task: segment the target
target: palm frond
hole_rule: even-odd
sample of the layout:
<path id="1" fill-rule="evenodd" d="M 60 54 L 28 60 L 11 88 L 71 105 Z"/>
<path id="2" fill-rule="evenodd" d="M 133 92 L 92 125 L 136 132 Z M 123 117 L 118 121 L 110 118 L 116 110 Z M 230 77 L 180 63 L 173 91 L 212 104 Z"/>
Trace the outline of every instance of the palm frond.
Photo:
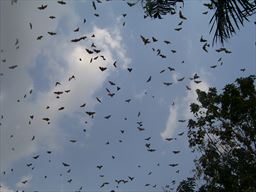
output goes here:
<path id="1" fill-rule="evenodd" d="M 215 26 L 215 31 L 213 39 L 213 44 L 219 41 L 223 44 L 227 40 L 232 37 L 232 35 L 236 33 L 236 30 L 240 30 L 240 26 L 243 26 L 245 21 L 249 21 L 248 17 L 255 13 L 256 9 L 256 2 L 251 0 L 211 0 L 211 4 L 212 3 L 215 10 L 215 12 L 211 19 L 209 23 L 211 24 L 210 33 L 211 33 Z"/>

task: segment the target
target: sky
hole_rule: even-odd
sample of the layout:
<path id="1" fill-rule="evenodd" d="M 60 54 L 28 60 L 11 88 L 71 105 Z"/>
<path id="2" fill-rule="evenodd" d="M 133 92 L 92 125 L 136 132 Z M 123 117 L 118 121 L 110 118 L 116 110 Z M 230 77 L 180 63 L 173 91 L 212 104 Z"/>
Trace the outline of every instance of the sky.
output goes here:
<path id="1" fill-rule="evenodd" d="M 246 23 L 243 28 L 224 45 L 231 53 L 215 52 L 222 44 L 207 47 L 208 53 L 202 49 L 203 43 L 199 41 L 202 35 L 211 44 L 213 36 L 209 32 L 210 27 L 209 23 L 212 13 L 201 14 L 207 10 L 202 1 L 187 1 L 177 6 L 177 10 L 181 10 L 186 20 L 179 19 L 179 14 L 167 15 L 162 20 L 145 18 L 140 3 L 130 8 L 125 1 L 95 1 L 96 11 L 91 0 L 66 1 L 63 5 L 54 0 L 50 1 L 17 0 L 17 2 L 9 0 L 0 0 L 0 55 L 1 59 L 0 72 L 0 178 L 1 192 L 28 191 L 41 191 L 45 192 L 66 191 L 162 191 L 162 187 L 176 188 L 180 181 L 193 175 L 193 160 L 199 154 L 193 154 L 188 146 L 187 135 L 187 120 L 193 117 L 190 112 L 189 104 L 197 101 L 196 89 L 207 91 L 209 87 L 216 87 L 220 92 L 225 84 L 234 82 L 236 78 L 256 74 L 255 37 L 255 15 L 251 17 L 251 22 Z M 195 74 L 199 75 L 200 84 L 190 80 Z M 149 39 L 150 43 L 144 45 L 141 36 Z M 159 48 L 166 59 L 156 53 Z M 44 10 L 37 9 L 43 5 L 48 5 Z M 71 40 L 85 37 L 76 43 Z M 179 164 L 173 168 L 169 164 Z M 129 181 L 124 183 L 121 181 L 118 185 L 118 180 Z M 57 33 L 52 36 L 47 32 Z M 175 31 L 179 27 L 183 28 L 179 31 Z M 154 43 L 152 37 L 158 39 Z M 177 155 L 172 151 L 180 151 Z"/>

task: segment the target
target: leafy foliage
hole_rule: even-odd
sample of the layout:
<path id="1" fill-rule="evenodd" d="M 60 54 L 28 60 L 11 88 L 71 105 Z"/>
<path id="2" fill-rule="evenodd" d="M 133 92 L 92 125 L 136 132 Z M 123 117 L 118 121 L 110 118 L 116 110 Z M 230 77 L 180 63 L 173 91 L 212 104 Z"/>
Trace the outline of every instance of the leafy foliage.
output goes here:
<path id="1" fill-rule="evenodd" d="M 155 18 L 162 19 L 162 16 L 167 14 L 169 13 L 174 14 L 176 13 L 175 8 L 176 3 L 179 2 L 183 2 L 183 0 L 142 0 L 143 7 L 145 11 L 146 16 L 150 16 L 151 18 Z"/>
<path id="2" fill-rule="evenodd" d="M 196 185 L 195 180 L 194 178 L 188 178 L 185 180 L 181 181 L 178 187 L 177 188 L 177 192 L 194 192 L 195 188 Z"/>
<path id="3" fill-rule="evenodd" d="M 256 191 L 256 104 L 256 91 L 254 83 L 256 76 L 249 76 L 249 77 L 237 79 L 235 83 L 226 85 L 222 93 L 218 95 L 216 88 L 210 88 L 208 92 L 197 90 L 199 104 L 195 103 L 191 104 L 191 111 L 194 115 L 195 119 L 190 119 L 188 124 L 189 130 L 188 134 L 190 147 L 202 154 L 200 158 L 196 160 L 196 175 L 198 179 L 201 178 L 206 182 L 200 187 L 199 191 L 222 191 L 245 192 Z"/>

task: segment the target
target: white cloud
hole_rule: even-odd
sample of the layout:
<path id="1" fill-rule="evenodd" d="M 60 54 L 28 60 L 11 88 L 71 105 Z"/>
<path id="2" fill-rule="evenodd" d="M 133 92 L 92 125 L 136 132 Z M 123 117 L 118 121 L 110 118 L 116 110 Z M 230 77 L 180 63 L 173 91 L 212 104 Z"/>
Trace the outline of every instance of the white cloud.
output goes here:
<path id="1" fill-rule="evenodd" d="M 1 187 L 0 188 L 0 192 L 14 192 L 14 190 L 9 188 L 9 187 L 4 184 L 1 183 L 0 185 Z"/>
<path id="2" fill-rule="evenodd" d="M 199 89 L 203 91 L 207 91 L 209 89 L 209 85 L 206 80 L 205 80 L 201 78 L 202 82 L 198 84 L 197 84 L 192 81 L 189 83 L 189 87 L 192 89 L 188 91 L 187 92 L 186 96 L 182 99 L 181 99 L 175 101 L 175 105 L 171 105 L 170 108 L 170 110 L 165 129 L 164 130 L 161 134 L 162 138 L 164 139 L 168 137 L 172 137 L 178 127 L 178 120 L 181 119 L 187 119 L 192 118 L 192 114 L 190 112 L 190 104 L 194 102 L 197 102 L 197 96 L 196 89 Z"/>
<path id="3" fill-rule="evenodd" d="M 164 139 L 172 136 L 174 132 L 178 125 L 177 122 L 177 118 L 178 114 L 177 116 L 178 106 L 176 105 L 171 105 L 170 108 L 169 112 L 169 116 L 167 122 L 165 130 L 161 133 L 162 138 Z"/>
<path id="4" fill-rule="evenodd" d="M 118 26 L 118 22 L 115 27 L 110 30 L 101 29 L 95 26 L 94 25 L 93 33 L 95 34 L 96 38 L 95 37 L 96 42 L 96 44 L 99 40 L 103 46 L 103 48 L 111 48 L 113 52 L 115 50 L 117 55 L 122 61 L 123 62 L 121 66 L 124 68 L 128 68 L 127 67 L 131 61 L 131 60 L 128 56 L 127 58 L 127 53 L 125 49 L 125 45 L 122 43 L 122 39 L 121 32 L 120 28 Z M 106 47 L 107 46 L 109 47 Z"/>
<path id="5" fill-rule="evenodd" d="M 34 47 L 34 42 L 25 46 L 30 50 L 30 54 L 23 53 L 13 60 L 13 63 L 17 63 L 20 56 L 19 68 L 11 73 L 7 69 L 0 97 L 2 114 L 4 114 L 4 119 L 2 120 L 1 133 L 1 145 L 0 149 L 1 153 L 1 169 L 5 169 L 10 166 L 14 162 L 20 159 L 31 155 L 39 150 L 39 146 L 49 149 L 56 149 L 62 146 L 58 144 L 65 135 L 61 127 L 58 127 L 59 121 L 66 115 L 72 116 L 75 111 L 82 110 L 78 107 L 86 101 L 88 110 L 93 110 L 96 103 L 94 96 L 95 92 L 101 88 L 109 75 L 115 71 L 112 65 L 114 60 L 118 59 L 124 66 L 129 64 L 130 60 L 126 55 L 126 51 L 122 42 L 122 37 L 118 27 L 109 29 L 102 29 L 95 26 L 91 32 L 85 35 L 89 37 L 92 33 L 96 36 L 93 40 L 97 47 L 97 49 L 101 49 L 100 55 L 104 55 L 106 59 L 104 62 L 100 57 L 92 63 L 88 63 L 91 57 L 86 53 L 85 48 L 89 46 L 89 39 L 84 40 L 88 44 L 72 44 L 69 39 L 71 39 L 69 34 L 63 35 L 63 34 L 49 40 L 43 40 L 41 46 Z M 49 80 L 50 87 L 44 90 L 38 91 L 35 95 L 33 100 L 24 100 L 22 96 L 26 93 L 29 98 L 28 90 L 35 87 L 34 81 L 27 70 L 36 67 L 36 59 L 42 54 L 46 60 L 41 62 L 47 70 L 46 81 Z M 77 23 L 78 19 L 77 15 L 71 7 L 67 10 L 59 13 L 55 11 L 59 19 L 68 15 L 69 24 L 66 26 L 71 27 L 71 23 Z M 53 92 L 57 90 L 63 91 L 68 89 L 72 90 L 68 94 L 64 93 L 60 99 L 56 99 Z M 51 120 L 50 126 L 41 119 L 48 116 Z M 107 66 L 108 70 L 101 72 L 97 66 Z M 34 115 L 31 126 L 28 126 L 29 116 Z M 75 80 L 67 81 L 71 75 L 75 75 Z M 57 80 L 61 82 L 61 86 L 54 87 Z M 58 108 L 63 106 L 66 108 L 59 113 Z M 32 41 L 26 36 L 22 41 Z M 32 136 L 36 136 L 35 141 L 31 141 Z M 52 29 L 54 31 L 59 24 L 58 23 Z M 15 102 L 17 99 L 21 99 L 20 103 Z M 46 106 L 50 106 L 49 110 L 44 109 Z M 78 60 L 82 57 L 82 62 Z M 9 135 L 13 135 L 12 139 Z"/>
<path id="6" fill-rule="evenodd" d="M 191 89 L 191 91 L 188 91 L 186 97 L 185 96 L 184 101 L 186 104 L 186 109 L 184 115 L 185 113 L 185 118 L 187 119 L 192 118 L 192 114 L 190 112 L 190 104 L 193 103 L 197 103 L 197 95 L 196 90 L 198 89 L 204 91 L 208 91 L 209 87 L 209 84 L 205 80 L 201 82 L 202 83 L 197 84 L 192 81 L 191 81 L 189 85 Z"/>
<path id="7" fill-rule="evenodd" d="M 171 74 L 172 80 L 173 82 L 177 83 L 178 75 L 179 74 L 175 71 Z"/>

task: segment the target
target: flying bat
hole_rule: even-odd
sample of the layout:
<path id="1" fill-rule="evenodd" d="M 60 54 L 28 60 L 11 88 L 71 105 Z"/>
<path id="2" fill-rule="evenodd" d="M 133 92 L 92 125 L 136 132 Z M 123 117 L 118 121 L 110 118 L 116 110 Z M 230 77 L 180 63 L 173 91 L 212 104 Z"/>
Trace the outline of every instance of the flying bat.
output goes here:
<path id="1" fill-rule="evenodd" d="M 179 31 L 183 28 L 181 27 L 177 27 L 179 28 L 175 28 L 174 30 Z"/>
<path id="2" fill-rule="evenodd" d="M 146 82 L 150 82 L 151 81 L 151 77 L 150 75 Z"/>
<path id="3" fill-rule="evenodd" d="M 87 53 L 89 54 L 93 54 L 93 51 L 90 50 L 86 48 Z"/>
<path id="4" fill-rule="evenodd" d="M 164 85 L 169 86 L 173 84 L 172 82 L 163 82 Z"/>
<path id="5" fill-rule="evenodd" d="M 108 115 L 103 118 L 108 119 L 111 117 L 111 116 L 112 115 Z"/>
<path id="6" fill-rule="evenodd" d="M 96 96 L 96 100 L 100 103 L 103 102 L 97 97 Z"/>
<path id="7" fill-rule="evenodd" d="M 152 138 L 150 137 L 144 139 L 147 141 L 148 141 Z"/>
<path id="8" fill-rule="evenodd" d="M 42 118 L 42 120 L 47 121 L 51 120 L 48 118 Z"/>
<path id="9" fill-rule="evenodd" d="M 72 39 L 71 42 L 78 42 L 82 40 L 84 40 L 88 37 L 87 36 L 83 36 L 79 38 Z"/>
<path id="10" fill-rule="evenodd" d="M 169 44 L 172 42 L 165 40 L 164 39 L 164 43 Z"/>
<path id="11" fill-rule="evenodd" d="M 102 51 L 99 49 L 94 49 L 92 50 L 96 53 L 100 53 Z"/>
<path id="12" fill-rule="evenodd" d="M 175 138 L 168 137 L 170 138 L 165 138 L 166 141 L 170 141 L 174 139 Z"/>
<path id="13" fill-rule="evenodd" d="M 110 84 L 114 86 L 116 84 L 114 82 L 110 81 L 109 82 Z"/>
<path id="14" fill-rule="evenodd" d="M 35 155 L 37 156 L 33 156 L 33 159 L 38 159 L 40 155 Z"/>
<path id="15" fill-rule="evenodd" d="M 68 183 L 71 183 L 72 181 L 72 179 L 67 180 Z"/>
<path id="16" fill-rule="evenodd" d="M 195 83 L 198 84 L 202 82 L 203 81 L 198 81 L 194 80 Z"/>
<path id="17" fill-rule="evenodd" d="M 69 77 L 68 81 L 72 81 L 70 80 L 75 79 L 75 77 L 73 74 L 71 77 Z"/>
<path id="18" fill-rule="evenodd" d="M 105 187 L 104 186 L 109 184 L 109 182 L 105 182 L 99 187 L 101 188 Z"/>
<path id="19" fill-rule="evenodd" d="M 145 36 L 140 35 L 141 38 L 144 44 L 145 45 L 149 43 L 150 43 L 149 39 L 144 37 Z"/>
<path id="20" fill-rule="evenodd" d="M 181 136 L 185 133 L 183 132 L 182 132 L 177 135 Z"/>
<path id="21" fill-rule="evenodd" d="M 87 115 L 94 117 L 92 116 L 96 113 L 95 112 L 91 112 L 87 111 L 86 114 L 89 114 Z"/>
<path id="22" fill-rule="evenodd" d="M 200 41 L 201 42 L 207 42 L 207 40 L 202 37 L 204 36 L 201 36 Z"/>
<path id="23" fill-rule="evenodd" d="M 86 106 L 86 103 L 85 103 L 80 106 L 81 108 Z"/>
<path id="24" fill-rule="evenodd" d="M 138 127 L 136 128 L 140 131 L 144 131 L 145 129 L 146 128 Z"/>
<path id="25" fill-rule="evenodd" d="M 131 100 L 132 99 L 126 99 L 125 102 L 129 103 Z"/>
<path id="26" fill-rule="evenodd" d="M 57 1 L 59 4 L 64 5 L 67 3 L 65 2 L 61 0 L 62 1 Z"/>
<path id="27" fill-rule="evenodd" d="M 62 162 L 63 166 L 65 167 L 69 167 L 71 165 L 64 162 Z"/>
<path id="28" fill-rule="evenodd" d="M 171 67 L 169 67 L 167 68 L 171 71 L 175 71 L 175 69 Z"/>
<path id="29" fill-rule="evenodd" d="M 133 177 L 128 176 L 128 177 L 131 181 L 135 178 Z"/>
<path id="30" fill-rule="evenodd" d="M 127 68 L 127 69 L 130 73 L 132 70 L 132 68 Z"/>
<path id="31" fill-rule="evenodd" d="M 25 180 L 20 183 L 25 184 L 28 182 L 28 181 L 29 180 Z"/>
<path id="32" fill-rule="evenodd" d="M 130 7 L 134 6 L 136 3 L 127 2 L 127 5 Z"/>
<path id="33" fill-rule="evenodd" d="M 92 4 L 95 11 L 96 9 L 96 5 L 94 1 L 92 1 Z"/>
<path id="34" fill-rule="evenodd" d="M 99 170 L 104 167 L 102 166 L 104 165 L 100 165 L 96 166 Z"/>
<path id="35" fill-rule="evenodd" d="M 74 28 L 74 32 L 78 32 L 79 31 L 79 27 L 78 26 L 75 30 Z"/>
<path id="36" fill-rule="evenodd" d="M 38 8 L 39 10 L 43 10 L 48 7 L 46 6 L 48 5 L 43 5 L 43 4 L 39 7 Z"/>
<path id="37" fill-rule="evenodd" d="M 152 41 L 155 42 L 159 41 L 154 37 L 152 37 Z"/>
<path id="38" fill-rule="evenodd" d="M 11 65 L 13 66 L 9 66 L 9 69 L 14 69 L 19 65 Z"/>
<path id="39" fill-rule="evenodd" d="M 117 61 L 116 60 L 113 64 L 113 65 L 116 69 L 117 66 L 116 65 Z"/>
<path id="40" fill-rule="evenodd" d="M 147 149 L 147 151 L 151 152 L 155 152 L 157 150 L 155 149 Z"/>
<path id="41" fill-rule="evenodd" d="M 48 32 L 49 35 L 53 36 L 57 34 L 56 32 Z"/>
<path id="42" fill-rule="evenodd" d="M 183 77 L 178 79 L 176 80 L 178 81 L 183 81 L 185 77 Z"/>
<path id="43" fill-rule="evenodd" d="M 41 36 L 39 36 L 38 35 L 37 40 L 41 40 L 43 38 L 42 34 Z"/>
<path id="44" fill-rule="evenodd" d="M 55 91 L 54 94 L 59 95 L 63 94 L 63 91 Z"/>
<path id="45" fill-rule="evenodd" d="M 106 67 L 99 67 L 99 68 L 102 72 L 106 70 L 108 68 Z"/>

